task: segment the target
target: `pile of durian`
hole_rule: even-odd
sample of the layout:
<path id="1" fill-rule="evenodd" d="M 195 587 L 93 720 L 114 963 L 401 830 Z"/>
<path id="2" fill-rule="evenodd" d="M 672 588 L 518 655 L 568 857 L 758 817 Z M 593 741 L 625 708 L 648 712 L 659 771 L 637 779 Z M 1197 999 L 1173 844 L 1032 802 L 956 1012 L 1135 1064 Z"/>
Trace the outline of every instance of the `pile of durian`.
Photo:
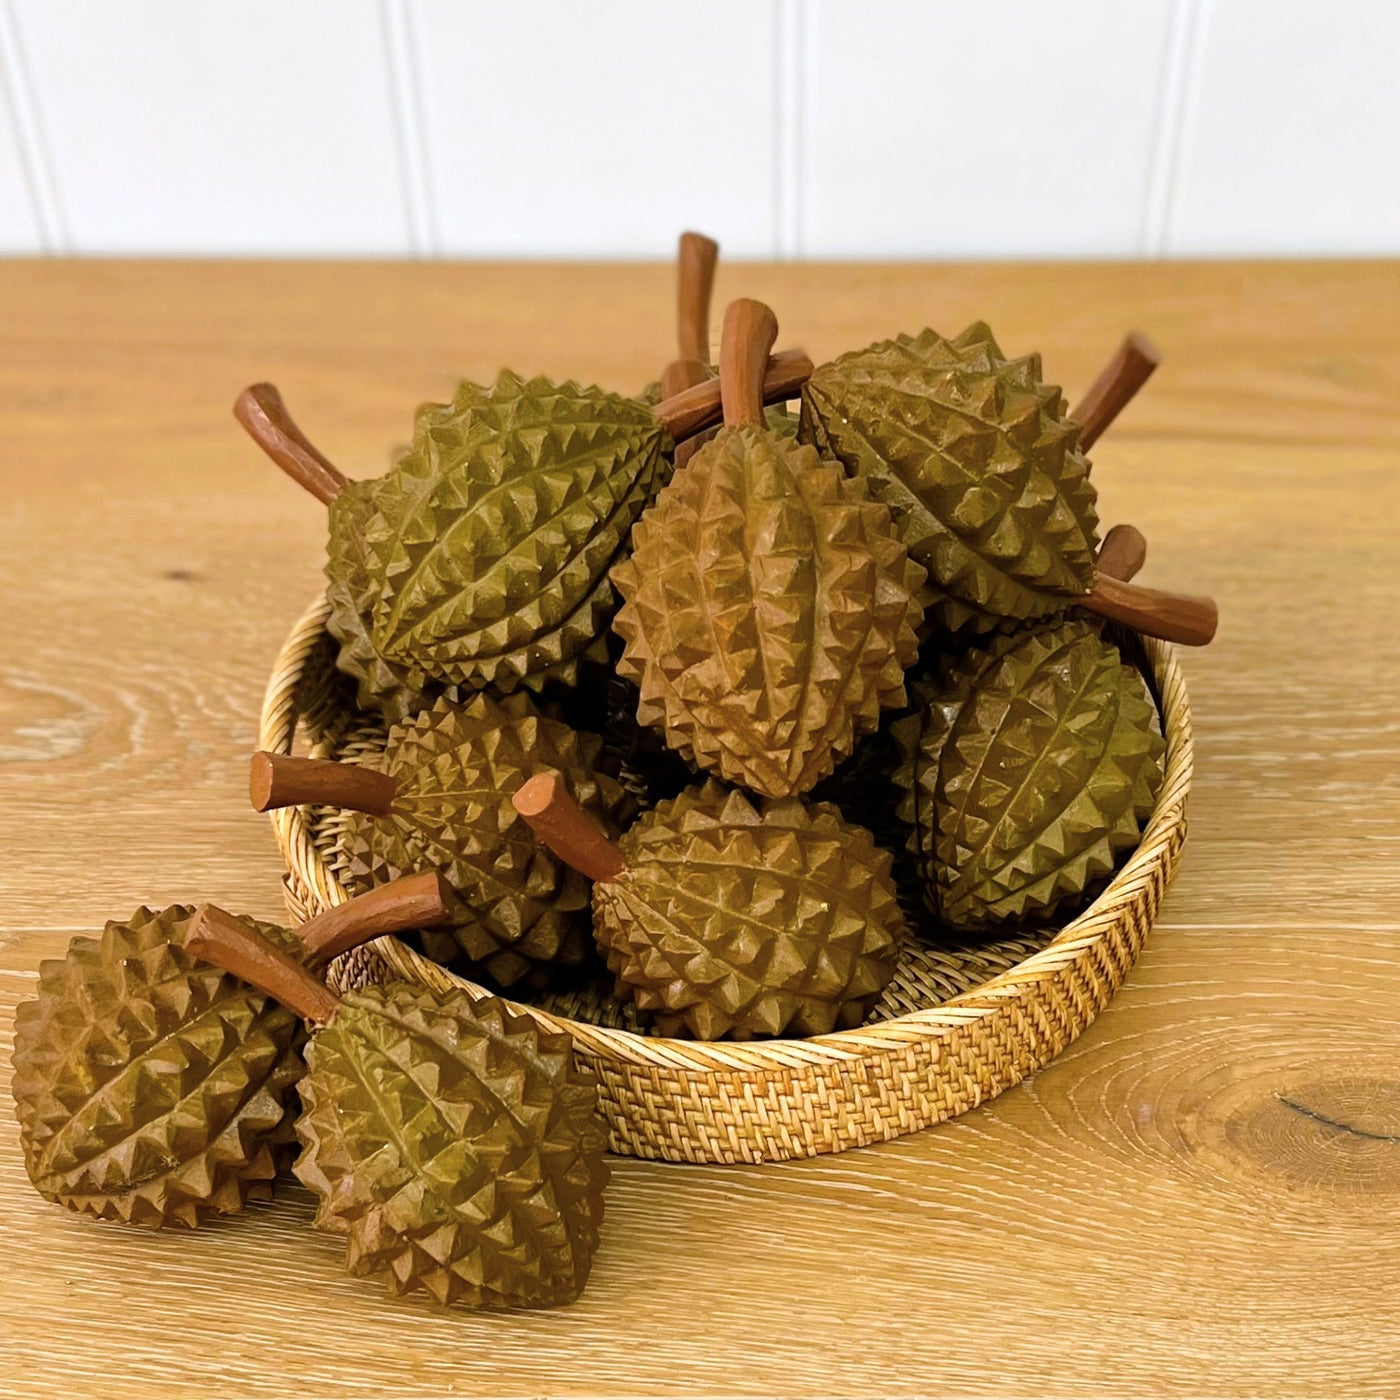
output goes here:
<path id="1" fill-rule="evenodd" d="M 258 753 L 251 764 L 253 805 L 329 811 L 333 869 L 354 898 L 292 931 L 237 918 L 211 905 L 140 911 L 40 968 L 39 997 L 19 1010 L 14 1086 L 28 1171 L 40 1194 L 80 1212 L 131 1224 L 192 1226 L 266 1195 L 284 1164 L 318 1197 L 317 1225 L 345 1236 L 347 1268 L 445 1303 L 504 1308 L 565 1303 L 582 1290 L 599 1236 L 606 1136 L 594 1084 L 563 1035 L 547 1034 L 492 993 L 437 993 L 403 982 L 337 994 L 322 975 L 331 958 L 389 932 L 475 982 L 522 999 L 604 979 L 649 1032 L 706 1039 L 820 1035 L 861 1024 L 919 941 L 1052 925 L 1084 906 L 1139 840 L 1163 779 L 1164 739 L 1143 676 L 1114 640 L 1128 629 L 1195 645 L 1214 635 L 1214 604 L 1133 585 L 1146 546 L 1130 526 L 1100 536 L 1087 450 L 1156 366 L 1147 343 L 1131 336 L 1073 415 L 1033 354 L 1009 359 L 982 323 L 954 336 L 901 334 L 816 367 L 799 351 L 775 352 L 777 319 L 758 301 L 731 303 L 713 366 L 708 316 L 717 245 L 689 233 L 681 237 L 678 360 L 635 396 L 505 371 L 416 412 L 412 444 L 385 476 L 350 481 L 299 431 L 272 385 L 245 390 L 234 412 L 272 459 L 328 508 L 328 624 L 367 739 L 337 761 Z"/>

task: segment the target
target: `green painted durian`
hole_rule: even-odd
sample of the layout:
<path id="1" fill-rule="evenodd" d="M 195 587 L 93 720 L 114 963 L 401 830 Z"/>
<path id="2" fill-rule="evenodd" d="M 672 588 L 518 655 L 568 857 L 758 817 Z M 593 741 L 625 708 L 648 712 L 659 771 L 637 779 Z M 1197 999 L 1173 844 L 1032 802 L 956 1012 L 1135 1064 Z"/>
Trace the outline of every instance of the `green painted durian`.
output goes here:
<path id="1" fill-rule="evenodd" d="M 142 906 L 127 922 L 108 922 L 100 938 L 75 937 L 66 957 L 40 964 L 37 999 L 22 1003 L 17 1011 L 13 1085 L 26 1169 L 38 1193 L 79 1213 L 147 1227 L 194 1226 L 210 1216 L 238 1212 L 248 1200 L 268 1199 L 279 1158 L 290 1144 L 294 1086 L 302 1073 L 300 1021 L 283 1006 L 219 970 L 195 960 L 182 945 L 194 909 L 177 904 L 156 913 Z M 268 939 L 288 937 L 271 925 L 256 925 Z"/>
<path id="2" fill-rule="evenodd" d="M 575 1066 L 569 1037 L 540 1032 L 528 1017 L 511 1013 L 502 1001 L 397 984 L 348 993 L 335 1015 L 312 1039 L 301 1094 L 305 1110 L 296 1127 L 304 1148 L 295 1173 L 319 1198 L 317 1226 L 346 1236 L 346 1264 L 351 1275 L 381 1275 L 392 1294 L 421 1289 L 439 1303 L 482 1308 L 544 1307 L 570 1302 L 582 1292 L 598 1242 L 608 1172 L 594 1080 Z"/>
<path id="3" fill-rule="evenodd" d="M 866 831 L 844 821 L 834 807 L 791 799 L 759 802 L 710 781 L 641 817 L 618 842 L 628 870 L 616 880 L 594 884 L 595 931 L 610 968 L 642 1009 L 653 1013 L 663 1034 L 689 1033 L 704 1039 L 821 1034 L 860 1023 L 894 971 L 902 926 L 887 853 L 877 848 Z"/>
<path id="4" fill-rule="evenodd" d="M 450 407 L 419 410 L 413 447 L 385 478 L 352 484 L 331 503 L 327 570 L 332 608 L 329 628 L 342 644 L 341 665 L 360 680 L 364 698 L 430 690 L 435 685 L 537 687 L 551 676 L 572 680 L 579 659 L 604 633 L 616 602 L 606 572 L 625 550 L 631 525 L 667 477 L 673 445 L 653 414 L 633 399 L 576 384 L 524 379 L 506 370 L 489 392 L 465 384 Z"/>
<path id="5" fill-rule="evenodd" d="M 864 830 L 844 821 L 834 807 L 793 798 L 757 802 L 714 781 L 690 788 L 640 817 L 615 845 L 605 840 L 579 811 L 556 776 L 540 776 L 517 793 L 516 804 L 544 840 L 592 874 L 595 934 L 622 993 L 630 995 L 665 1036 L 685 1033 L 704 1039 L 821 1034 L 859 1024 L 894 973 L 903 924 L 890 874 L 891 858 Z"/>
<path id="6" fill-rule="evenodd" d="M 1088 621 L 1070 620 L 994 639 L 947 662 L 940 679 L 919 690 L 916 713 L 892 727 L 905 758 L 895 780 L 904 793 L 899 812 L 912 829 L 908 844 L 919 860 L 929 907 L 947 926 L 970 929 L 1049 915 L 1111 872 L 1120 853 L 1136 845 L 1162 780 L 1163 741 L 1142 679 Z"/>
<path id="7" fill-rule="evenodd" d="M 1042 383 L 1039 356 L 1006 359 L 986 326 L 978 322 L 950 341 L 928 330 L 846 354 L 816 370 L 803 390 L 799 435 L 869 484 L 872 496 L 889 507 L 912 558 L 928 569 L 936 595 L 929 614 L 948 630 L 989 631 L 1000 618 L 1031 619 L 1061 612 L 1093 586 L 1097 519 L 1087 460 L 1077 446 L 1079 426 L 1068 418 L 1059 388 Z"/>
<path id="8" fill-rule="evenodd" d="M 458 897 L 450 925 L 419 931 L 425 953 L 440 963 L 472 962 L 502 985 L 512 985 L 528 975 L 581 962 L 592 953 L 588 881 L 537 844 L 510 804 L 513 792 L 534 772 L 563 771 L 591 817 L 614 832 L 635 810 L 631 799 L 617 783 L 596 770 L 602 741 L 538 714 L 523 693 L 497 700 L 481 692 L 459 706 L 444 699 L 412 721 L 390 727 L 382 752 L 367 755 L 358 766 L 255 755 L 255 804 L 260 810 L 312 802 L 346 807 L 334 824 L 337 873 L 354 894 L 420 869 L 439 869 Z M 367 788 L 365 768 L 384 778 Z"/>

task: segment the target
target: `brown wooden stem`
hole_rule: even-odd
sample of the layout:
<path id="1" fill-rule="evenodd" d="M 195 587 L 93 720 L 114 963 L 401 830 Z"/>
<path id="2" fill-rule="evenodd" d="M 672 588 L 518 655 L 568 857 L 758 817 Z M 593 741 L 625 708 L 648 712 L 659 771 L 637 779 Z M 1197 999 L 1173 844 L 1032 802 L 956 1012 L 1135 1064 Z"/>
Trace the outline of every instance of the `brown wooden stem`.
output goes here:
<path id="1" fill-rule="evenodd" d="M 708 364 L 710 360 L 709 327 L 709 311 L 719 246 L 714 240 L 695 232 L 685 232 L 680 235 L 678 251 L 678 338 L 680 359 Z"/>
<path id="2" fill-rule="evenodd" d="M 1111 528 L 1104 537 L 1100 545 L 1097 558 L 1097 574 L 1125 582 L 1131 581 L 1145 564 L 1147 551 L 1147 541 L 1140 531 L 1130 524 L 1119 524 Z"/>
<path id="3" fill-rule="evenodd" d="M 675 441 L 680 442 L 720 422 L 722 418 L 720 384 L 712 380 L 665 399 L 653 409 L 657 419 Z M 763 404 L 782 403 L 796 396 L 813 373 L 813 363 L 804 351 L 792 349 L 769 356 L 763 382 Z"/>
<path id="4" fill-rule="evenodd" d="M 627 868 L 621 852 L 577 804 L 558 775 L 553 773 L 542 773 L 529 778 L 512 797 L 514 808 L 559 859 L 594 881 L 605 882 L 617 879 Z"/>
<path id="5" fill-rule="evenodd" d="M 325 911 L 299 926 L 294 932 L 310 962 L 325 962 L 377 937 L 443 924 L 451 919 L 453 895 L 450 887 L 438 872 L 430 871 L 392 880 Z"/>
<path id="6" fill-rule="evenodd" d="M 726 425 L 763 425 L 763 381 L 770 351 L 777 335 L 778 324 L 772 309 L 754 299 L 742 298 L 730 303 L 726 310 L 721 339 L 720 380 L 723 417 Z"/>
<path id="7" fill-rule="evenodd" d="M 270 995 L 307 1020 L 322 1023 L 332 1018 L 341 1003 L 338 997 L 310 971 L 286 953 L 278 949 L 243 921 L 212 904 L 199 907 L 186 933 L 184 946 L 192 955 L 220 967 Z"/>
<path id="8" fill-rule="evenodd" d="M 1113 358 L 1100 374 L 1070 417 L 1080 424 L 1079 449 L 1088 451 L 1158 367 L 1160 355 L 1148 339 L 1139 332 L 1131 332 L 1122 341 Z"/>
<path id="9" fill-rule="evenodd" d="M 1218 610 L 1212 598 L 1169 593 L 1145 588 L 1100 574 L 1092 590 L 1078 601 L 1085 609 L 1142 633 L 1169 641 L 1192 646 L 1207 645 L 1213 638 L 1218 626 Z"/>
<path id="10" fill-rule="evenodd" d="M 254 809 L 260 812 L 291 806 L 314 805 L 335 806 L 380 817 L 390 815 L 398 783 L 393 777 L 361 765 L 261 752 L 254 753 L 250 762 L 250 798 Z"/>
<path id="11" fill-rule="evenodd" d="M 670 362 L 662 372 L 660 380 L 661 395 L 663 400 L 668 399 L 690 388 L 710 381 L 712 377 L 707 363 L 692 359 L 681 359 Z"/>
<path id="12" fill-rule="evenodd" d="M 234 415 L 253 439 L 282 470 L 321 502 L 328 505 L 344 491 L 350 481 L 310 441 L 295 423 L 275 386 L 269 383 L 259 383 L 245 389 L 234 404 Z"/>

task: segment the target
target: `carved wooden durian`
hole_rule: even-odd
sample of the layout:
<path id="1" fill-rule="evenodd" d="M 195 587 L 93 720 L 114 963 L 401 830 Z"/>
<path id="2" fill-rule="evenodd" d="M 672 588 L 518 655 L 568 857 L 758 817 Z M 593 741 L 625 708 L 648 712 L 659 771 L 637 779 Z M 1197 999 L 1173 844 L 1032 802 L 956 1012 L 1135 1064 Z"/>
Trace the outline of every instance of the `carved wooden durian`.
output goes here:
<path id="1" fill-rule="evenodd" d="M 794 798 L 758 801 L 713 781 L 689 789 L 641 817 L 614 845 L 579 810 L 556 775 L 534 778 L 516 794 L 516 805 L 546 843 L 594 878 L 595 934 L 621 989 L 649 1014 L 662 1034 L 688 1034 L 704 1039 L 821 1034 L 860 1023 L 893 975 L 903 926 L 891 875 L 891 855 L 875 846 L 868 832 L 843 820 L 835 808 Z"/>
<path id="2" fill-rule="evenodd" d="M 299 1021 L 286 1009 L 220 971 L 194 961 L 182 944 L 194 908 L 176 904 L 157 912 L 143 906 L 126 922 L 108 922 L 100 938 L 75 937 L 66 956 L 40 965 L 37 999 L 22 1003 L 17 1011 L 13 1085 L 26 1169 L 36 1190 L 47 1199 L 95 1217 L 148 1227 L 195 1226 L 210 1216 L 238 1212 L 248 1200 L 268 1199 L 289 1122 L 290 1092 L 302 1072 Z M 266 936 L 281 937 L 281 931 L 261 924 Z"/>
<path id="3" fill-rule="evenodd" d="M 109 922 L 100 938 L 75 937 L 65 957 L 41 963 L 37 998 L 17 1008 L 13 1088 L 26 1167 L 39 1194 L 78 1212 L 148 1227 L 197 1225 L 210 1216 L 238 1212 L 248 1200 L 269 1199 L 279 1159 L 289 1154 L 303 1037 L 297 1017 L 266 995 L 192 956 L 185 945 L 194 908 L 178 904 L 156 912 L 142 906 L 127 922 Z M 439 880 L 432 874 L 399 881 L 362 900 L 353 900 L 293 931 L 247 919 L 260 936 L 316 962 L 370 936 L 416 927 L 446 914 Z"/>
<path id="4" fill-rule="evenodd" d="M 890 509 L 911 556 L 929 571 L 929 618 L 948 631 L 988 632 L 1002 619 L 1028 620 L 1054 616 L 1075 603 L 1139 630 L 1189 644 L 1205 644 L 1215 632 L 1215 609 L 1210 600 L 1155 593 L 1099 578 L 1095 573 L 1096 495 L 1080 445 L 1082 426 L 1067 415 L 1059 388 L 1042 382 L 1039 355 L 1006 358 L 987 327 L 978 322 L 950 341 L 928 329 L 848 353 L 817 369 L 803 390 L 799 438 L 839 461 Z M 1111 410 L 1095 410 L 1095 436 L 1132 392 L 1117 383 Z"/>
<path id="5" fill-rule="evenodd" d="M 234 405 L 239 420 L 282 468 L 330 507 L 327 573 L 331 631 L 340 643 L 339 665 L 357 680 L 361 703 L 402 719 L 447 687 L 539 688 L 551 678 L 573 681 L 580 657 L 597 647 L 616 603 L 607 569 L 625 552 L 632 524 L 669 474 L 674 444 L 717 418 L 718 387 L 703 386 L 651 409 L 637 400 L 600 389 L 501 372 L 491 389 L 464 382 L 450 405 L 427 405 L 416 414 L 414 443 L 386 476 L 352 484 L 297 429 L 273 385 L 253 385 Z M 794 392 L 811 366 L 804 356 L 788 355 L 770 363 L 763 390 L 775 400 Z"/>
<path id="6" fill-rule="evenodd" d="M 1024 919 L 1044 919 L 1112 872 L 1119 855 L 1136 845 L 1161 783 L 1164 746 L 1142 676 L 1124 663 L 1091 620 L 1073 618 L 993 639 L 947 661 L 941 677 L 916 692 L 918 708 L 892 727 L 905 759 L 895 778 L 903 794 L 899 813 L 911 828 L 909 847 L 919 860 L 928 906 L 946 926 L 973 929 Z"/>
<path id="7" fill-rule="evenodd" d="M 442 963 L 469 961 L 506 987 L 546 968 L 579 965 L 592 951 L 587 880 L 533 841 L 511 805 L 511 795 L 533 773 L 562 770 L 591 816 L 610 831 L 617 831 L 632 815 L 633 801 L 619 784 L 597 770 L 601 740 L 538 714 L 523 693 L 497 699 L 481 692 L 459 706 L 442 699 L 430 710 L 389 730 L 384 750 L 355 765 L 266 754 L 253 755 L 251 794 L 257 810 L 314 803 L 345 808 L 336 825 L 336 870 L 351 891 L 365 890 L 411 870 L 438 868 L 457 895 L 450 925 L 422 930 L 424 953 Z"/>
<path id="8" fill-rule="evenodd" d="M 834 464 L 763 427 L 757 380 L 777 327 L 770 311 L 755 302 L 739 301 L 727 313 L 721 358 L 726 425 L 675 477 L 634 529 L 632 555 L 614 568 L 613 577 L 626 600 L 613 625 L 625 643 L 618 671 L 640 687 L 639 721 L 662 729 L 669 744 L 698 766 L 767 797 L 805 792 L 850 751 L 859 735 L 875 728 L 881 708 L 904 704 L 903 672 L 916 656 L 924 574 L 897 538 L 889 513 Z"/>
<path id="9" fill-rule="evenodd" d="M 318 1197 L 317 1226 L 346 1238 L 346 1267 L 353 1276 L 381 1276 L 391 1294 L 422 1291 L 439 1304 L 494 1309 L 554 1306 L 576 1299 L 586 1282 L 598 1241 L 607 1179 L 606 1138 L 593 1078 L 575 1064 L 568 1035 L 546 1033 L 498 999 L 395 982 L 336 996 L 304 969 L 212 907 L 202 908 L 191 946 L 290 1005 L 315 1025 L 300 1093 L 304 1110 L 295 1127 L 304 1149 L 293 1170 Z"/>

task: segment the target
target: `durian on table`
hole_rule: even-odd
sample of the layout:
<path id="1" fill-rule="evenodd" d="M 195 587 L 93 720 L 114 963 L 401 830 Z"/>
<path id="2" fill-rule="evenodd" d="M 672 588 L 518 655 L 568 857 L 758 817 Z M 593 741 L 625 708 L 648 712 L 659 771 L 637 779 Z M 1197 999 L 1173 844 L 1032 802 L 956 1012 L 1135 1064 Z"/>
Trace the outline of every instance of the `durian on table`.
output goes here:
<path id="1" fill-rule="evenodd" d="M 525 695 L 517 693 L 498 699 L 479 692 L 460 704 L 441 698 L 432 708 L 389 729 L 384 748 L 356 764 L 256 752 L 250 764 L 250 794 L 256 811 L 312 804 L 340 807 L 345 813 L 335 826 L 337 869 L 349 889 L 360 892 L 410 870 L 438 868 L 456 894 L 448 923 L 421 931 L 424 952 L 443 964 L 470 961 L 504 986 L 563 967 L 579 965 L 592 950 L 587 881 L 535 842 L 511 805 L 511 795 L 530 775 L 543 770 L 564 772 L 590 815 L 612 833 L 622 828 L 634 810 L 633 800 L 617 782 L 597 769 L 602 740 L 537 713 Z"/>
<path id="2" fill-rule="evenodd" d="M 688 1034 L 703 1039 L 822 1034 L 861 1023 L 895 971 L 903 924 L 891 875 L 892 856 L 827 804 L 806 804 L 800 799 L 756 800 L 713 781 L 694 786 L 639 818 L 614 844 L 573 801 L 558 774 L 532 777 L 514 796 L 515 805 L 544 843 L 593 880 L 594 933 L 622 992 L 650 1015 L 661 1034 Z"/>
<path id="3" fill-rule="evenodd" d="M 237 920 L 208 904 L 199 909 L 187 940 L 191 950 L 265 992 L 312 1024 L 296 1132 L 303 1149 L 293 1171 L 318 1198 L 317 1226 L 346 1237 L 346 1267 L 353 1276 L 381 1276 L 392 1294 L 422 1291 L 439 1304 L 498 1309 L 559 1305 L 573 1300 L 584 1288 L 597 1247 L 608 1171 L 595 1082 L 575 1063 L 568 1035 L 546 1033 L 498 998 L 432 990 L 398 981 L 337 996 L 305 967 Z"/>
<path id="4" fill-rule="evenodd" d="M 790 796 L 807 790 L 830 771 L 861 734 L 875 728 L 881 708 L 904 705 L 903 674 L 916 655 L 925 571 L 911 561 L 885 506 L 869 499 L 864 483 L 848 479 L 840 466 L 764 426 L 760 376 L 778 328 L 771 311 L 760 303 L 740 299 L 725 314 L 720 381 L 726 425 L 674 477 L 634 527 L 630 556 L 614 566 L 611 577 L 625 600 L 613 624 L 625 644 L 617 672 L 639 686 L 638 722 L 663 730 L 668 743 L 698 767 L 767 797 Z"/>
<path id="5" fill-rule="evenodd" d="M 844 354 L 815 370 L 803 389 L 799 437 L 839 461 L 891 510 L 912 558 L 927 568 L 936 594 L 929 615 L 947 630 L 990 631 L 1003 619 L 1024 621 L 1054 615 L 1075 604 L 1147 634 L 1192 645 L 1205 644 L 1214 634 L 1217 610 L 1211 600 L 1144 589 L 1095 573 L 1096 497 L 1084 451 L 1085 427 L 1067 416 L 1059 388 L 1043 382 L 1039 355 L 1007 358 L 986 325 L 978 322 L 950 340 L 928 329 Z M 1156 363 L 1142 339 L 1130 337 L 1091 393 L 1087 411 L 1091 441 Z"/>
<path id="6" fill-rule="evenodd" d="M 616 602 L 607 570 L 626 553 L 631 526 L 670 474 L 674 446 L 718 417 L 719 386 L 702 383 L 651 408 L 633 397 L 502 371 L 491 388 L 464 381 L 449 405 L 426 406 L 416 414 L 413 444 L 384 477 L 350 482 L 296 427 L 274 386 L 260 383 L 244 391 L 234 407 L 239 421 L 280 467 L 330 508 L 327 568 L 330 630 L 340 645 L 338 665 L 357 680 L 361 704 L 404 719 L 445 687 L 539 688 L 551 679 L 573 683 L 584 654 L 597 654 Z M 797 392 L 812 364 L 798 351 L 768 362 L 764 394 L 781 401 Z"/>
<path id="7" fill-rule="evenodd" d="M 108 922 L 100 938 L 73 938 L 65 957 L 40 964 L 37 996 L 17 1008 L 13 1088 L 25 1166 L 36 1190 L 47 1199 L 97 1218 L 150 1227 L 198 1225 L 210 1216 L 236 1213 L 250 1200 L 268 1199 L 278 1166 L 292 1145 L 293 1088 L 302 1075 L 302 1030 L 295 1015 L 259 991 L 192 956 L 187 942 L 194 908 L 174 904 L 157 912 L 143 906 L 128 920 Z M 446 916 L 445 891 L 436 874 L 403 879 L 336 908 L 292 931 L 249 919 L 243 923 L 258 936 L 313 962 L 327 959 L 371 936 L 419 927 Z"/>

